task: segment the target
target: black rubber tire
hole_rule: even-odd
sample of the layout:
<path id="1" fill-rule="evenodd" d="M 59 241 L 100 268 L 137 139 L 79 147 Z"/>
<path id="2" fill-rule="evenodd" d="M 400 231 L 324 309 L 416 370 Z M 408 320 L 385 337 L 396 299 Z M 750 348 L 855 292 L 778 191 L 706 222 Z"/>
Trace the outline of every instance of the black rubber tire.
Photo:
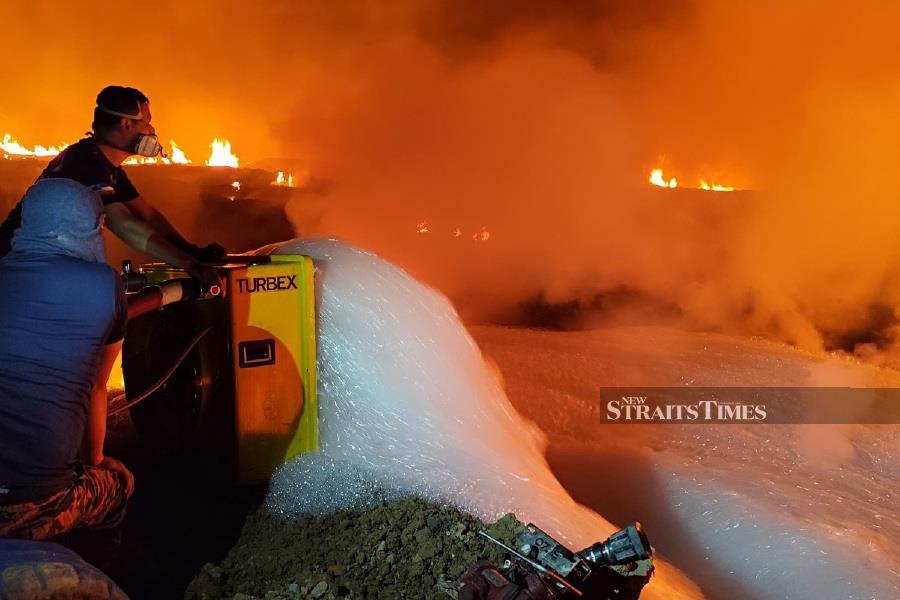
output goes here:
<path id="1" fill-rule="evenodd" d="M 143 401 L 131 408 L 132 420 L 141 437 L 151 443 L 156 449 L 165 453 L 179 452 L 195 438 L 204 401 L 203 370 L 200 348 L 195 347 L 163 386 Z M 123 350 L 123 372 L 127 398 L 133 398 L 149 389 L 174 363 L 196 334 L 191 324 L 189 312 L 176 305 L 161 311 L 152 311 L 130 322 Z"/>

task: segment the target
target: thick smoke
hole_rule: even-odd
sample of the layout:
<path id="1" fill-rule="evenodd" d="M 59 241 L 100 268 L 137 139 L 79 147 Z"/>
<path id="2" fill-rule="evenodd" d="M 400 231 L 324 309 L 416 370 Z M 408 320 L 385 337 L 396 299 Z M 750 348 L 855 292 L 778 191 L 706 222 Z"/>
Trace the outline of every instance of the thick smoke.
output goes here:
<path id="1" fill-rule="evenodd" d="M 668 321 L 696 327 L 773 337 L 809 348 L 842 348 L 884 361 L 897 341 L 895 307 L 900 306 L 896 234 L 900 220 L 892 142 L 900 137 L 896 5 L 880 1 L 852 11 L 842 3 L 733 3 L 682 0 L 566 2 L 238 2 L 228 0 L 190 3 L 163 2 L 152 9 L 87 2 L 66 8 L 54 3 L 6 3 L 0 10 L 10 48 L 24 48 L 21 60 L 4 60 L 0 123 L 21 137 L 51 142 L 74 137 L 86 126 L 94 93 L 109 81 L 137 85 L 151 96 L 159 129 L 198 157 L 212 136 L 228 136 L 245 158 L 288 157 L 302 160 L 314 176 L 331 180 L 330 194 L 312 207 L 299 200 L 289 210 L 299 234 L 340 236 L 385 255 L 448 293 L 471 320 L 524 319 L 523 306 L 563 305 L 570 324 L 585 326 L 616 319 Z M 735 195 L 649 189 L 646 174 L 658 164 L 689 187 L 704 177 L 756 191 Z"/>

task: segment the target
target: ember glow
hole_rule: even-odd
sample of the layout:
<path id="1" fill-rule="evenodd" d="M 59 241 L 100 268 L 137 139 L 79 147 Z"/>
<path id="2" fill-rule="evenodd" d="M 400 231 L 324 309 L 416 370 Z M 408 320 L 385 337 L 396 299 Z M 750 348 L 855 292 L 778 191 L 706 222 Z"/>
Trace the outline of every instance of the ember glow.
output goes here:
<path id="1" fill-rule="evenodd" d="M 206 162 L 206 166 L 214 166 L 235 168 L 239 167 L 239 160 L 237 156 L 233 154 L 231 144 L 229 140 L 224 140 L 214 139 L 210 145 L 211 151 L 210 157 Z"/>
<path id="2" fill-rule="evenodd" d="M 272 185 L 290 187 L 294 187 L 294 179 L 292 174 L 289 172 L 286 178 L 283 171 L 278 171 L 276 175 L 276 179 L 272 183 Z"/>
<path id="3" fill-rule="evenodd" d="M 481 229 L 473 235 L 473 240 L 478 241 L 486 241 L 490 239 L 491 235 L 486 227 L 481 227 Z"/>
<path id="4" fill-rule="evenodd" d="M 483 226 L 470 235 L 471 239 L 478 242 L 490 240 L 491 234 L 487 227 Z M 445 230 L 434 230 L 427 220 L 419 222 L 416 226 L 416 232 L 419 234 L 427 234 L 436 231 L 443 237 Z M 463 237 L 465 235 L 461 228 L 457 227 L 450 232 L 451 237 L 458 239 Z"/>

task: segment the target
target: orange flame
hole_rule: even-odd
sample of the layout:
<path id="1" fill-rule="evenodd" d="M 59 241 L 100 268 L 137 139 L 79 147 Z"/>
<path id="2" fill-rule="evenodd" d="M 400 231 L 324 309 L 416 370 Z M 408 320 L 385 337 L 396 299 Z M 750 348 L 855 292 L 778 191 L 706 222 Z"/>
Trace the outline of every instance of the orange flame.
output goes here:
<path id="1" fill-rule="evenodd" d="M 125 165 L 144 165 L 167 164 L 171 162 L 166 158 L 132 156 L 121 163 Z"/>
<path id="2" fill-rule="evenodd" d="M 186 156 L 182 149 L 178 147 L 174 140 L 170 140 L 170 148 L 171 146 L 170 159 L 172 164 L 190 164 L 191 162 Z"/>
<path id="3" fill-rule="evenodd" d="M 656 168 L 650 171 L 649 182 L 653 185 L 666 188 L 674 188 L 678 186 L 677 178 L 673 177 L 667 180 L 664 176 L 662 168 Z M 727 192 L 731 192 L 736 189 L 731 186 L 727 186 L 716 183 L 710 183 L 704 179 L 700 179 L 699 185 L 696 189 L 708 191 Z"/>
<path id="4" fill-rule="evenodd" d="M 121 366 L 122 358 L 121 351 L 117 356 L 110 372 L 106 386 L 107 390 L 124 390 L 124 379 Z"/>
<path id="5" fill-rule="evenodd" d="M 239 165 L 239 160 L 237 156 L 232 153 L 231 144 L 229 140 L 222 140 L 214 139 L 210 145 L 211 151 L 210 157 L 206 162 L 206 166 L 219 166 L 237 168 Z"/>
<path id="6" fill-rule="evenodd" d="M 674 177 L 668 180 L 664 179 L 663 170 L 664 169 L 658 168 L 652 170 L 649 177 L 649 182 L 654 185 L 666 188 L 673 188 L 677 187 L 677 179 Z"/>
<path id="7" fill-rule="evenodd" d="M 709 191 L 728 192 L 734 191 L 734 187 L 720 185 L 715 183 L 710 184 L 701 178 L 700 183 L 700 189 Z"/>
<path id="8" fill-rule="evenodd" d="M 168 157 L 146 157 L 132 156 L 125 160 L 122 164 L 131 165 L 151 165 L 162 164 L 166 165 L 173 164 L 191 164 L 191 161 L 186 156 L 182 149 L 171 139 L 170 144 L 171 149 Z"/>
<path id="9" fill-rule="evenodd" d="M 5 134 L 0 142 L 0 150 L 7 158 L 10 156 L 24 156 L 47 157 L 55 156 L 68 146 L 64 143 L 58 147 L 54 146 L 46 147 L 42 145 L 37 145 L 32 149 L 23 146 L 9 134 Z"/>

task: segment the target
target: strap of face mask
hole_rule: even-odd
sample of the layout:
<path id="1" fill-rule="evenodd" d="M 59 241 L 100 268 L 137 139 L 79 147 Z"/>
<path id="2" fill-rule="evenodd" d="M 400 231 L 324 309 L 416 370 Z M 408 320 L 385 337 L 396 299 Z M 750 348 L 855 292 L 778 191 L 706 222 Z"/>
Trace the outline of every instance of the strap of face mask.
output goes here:
<path id="1" fill-rule="evenodd" d="M 139 101 L 137 105 L 138 109 L 137 115 L 133 115 L 115 111 L 99 105 L 96 107 L 101 111 L 112 115 L 139 121 L 143 119 L 143 117 Z"/>

